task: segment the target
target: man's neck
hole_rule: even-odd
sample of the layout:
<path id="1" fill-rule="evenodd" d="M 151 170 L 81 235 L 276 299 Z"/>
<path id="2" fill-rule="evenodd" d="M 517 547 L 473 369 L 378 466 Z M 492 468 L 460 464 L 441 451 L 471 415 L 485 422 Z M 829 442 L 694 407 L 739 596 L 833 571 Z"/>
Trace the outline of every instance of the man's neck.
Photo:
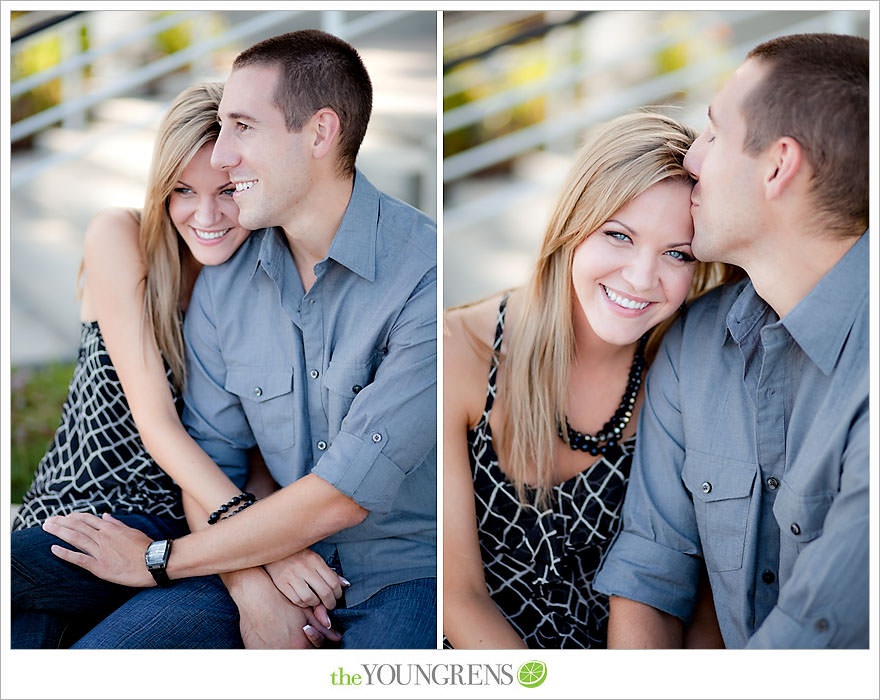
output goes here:
<path id="1" fill-rule="evenodd" d="M 288 246 L 300 275 L 305 292 L 308 292 L 315 280 L 314 265 L 326 257 L 350 201 L 354 181 L 352 176 L 344 179 L 332 178 L 318 186 L 312 188 L 307 200 L 297 207 L 294 217 L 282 226 L 286 237 Z"/>
<path id="2" fill-rule="evenodd" d="M 857 241 L 858 237 L 840 237 L 833 234 L 798 233 L 790 232 L 773 235 L 768 235 L 764 238 L 765 244 L 754 251 L 749 260 L 742 265 L 749 276 L 758 295 L 782 318 L 798 304 L 828 272 L 832 269 Z"/>

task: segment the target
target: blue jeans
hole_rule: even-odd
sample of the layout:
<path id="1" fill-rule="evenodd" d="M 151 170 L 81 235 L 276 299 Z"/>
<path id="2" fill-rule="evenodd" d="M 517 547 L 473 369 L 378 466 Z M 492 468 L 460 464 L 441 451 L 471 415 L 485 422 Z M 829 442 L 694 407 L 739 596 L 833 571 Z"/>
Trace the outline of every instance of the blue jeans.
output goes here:
<path id="1" fill-rule="evenodd" d="M 333 628 L 343 634 L 340 648 L 355 649 L 436 649 L 436 578 L 422 578 L 388 586 L 383 588 L 365 601 L 355 606 L 338 608 L 330 613 Z"/>
<path id="2" fill-rule="evenodd" d="M 37 527 L 12 533 L 12 648 L 178 648 L 242 648 L 237 608 L 217 575 L 180 580 L 167 588 L 133 589 L 102 581 L 85 570 L 58 559 L 49 550 L 51 543 L 69 546 Z M 426 578 L 388 586 L 357 606 L 340 608 L 331 612 L 334 628 L 343 633 L 342 648 L 434 648 L 436 637 L 436 579 Z M 139 515 L 117 515 L 118 519 L 156 539 L 179 536 L 165 520 Z"/>
<path id="3" fill-rule="evenodd" d="M 235 604 L 218 576 L 204 576 L 176 581 L 171 587 L 142 589 L 91 629 L 74 644 L 72 648 L 103 649 L 242 649 L 243 645 L 239 630 L 239 614 Z"/>
<path id="4" fill-rule="evenodd" d="M 218 576 L 179 580 L 170 587 L 145 589 L 121 606 L 78 641 L 73 648 L 243 648 L 239 633 L 237 609 Z M 338 648 L 434 648 L 436 644 L 436 579 L 426 578 L 385 587 L 361 604 L 348 608 L 340 608 L 331 612 L 332 627 L 344 635 Z"/>
<path id="5" fill-rule="evenodd" d="M 105 582 L 79 567 L 67 563 L 53 555 L 49 548 L 54 543 L 70 548 L 67 544 L 37 527 L 11 532 L 11 648 L 67 648 L 90 629 L 141 590 Z M 184 526 L 158 516 L 116 513 L 115 517 L 127 524 L 143 531 L 155 540 L 185 535 Z"/>

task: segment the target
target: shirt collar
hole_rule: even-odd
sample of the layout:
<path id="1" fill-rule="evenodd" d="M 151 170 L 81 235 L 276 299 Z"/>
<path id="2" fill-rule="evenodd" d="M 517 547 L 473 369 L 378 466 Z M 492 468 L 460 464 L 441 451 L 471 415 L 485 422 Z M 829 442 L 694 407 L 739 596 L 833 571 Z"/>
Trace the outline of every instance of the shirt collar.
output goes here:
<path id="1" fill-rule="evenodd" d="M 333 259 L 368 281 L 375 281 L 376 247 L 379 212 L 379 193 L 360 172 L 356 171 L 351 197 L 340 225 L 332 241 L 327 257 Z M 270 227 L 250 235 L 262 235 L 257 262 L 250 275 L 253 275 L 258 266 L 262 266 L 273 279 L 277 279 L 281 271 L 282 255 L 290 255 L 283 240 L 284 232 L 278 227 Z"/>
<path id="2" fill-rule="evenodd" d="M 781 321 L 794 339 L 817 366 L 827 375 L 833 370 L 846 340 L 862 309 L 868 300 L 869 263 L 868 236 L 866 231 L 841 259 Z"/>
<path id="3" fill-rule="evenodd" d="M 360 172 L 356 171 L 351 197 L 342 220 L 332 242 L 327 256 L 369 281 L 374 281 L 376 274 L 376 249 L 379 214 L 380 210 L 379 193 Z"/>
<path id="4" fill-rule="evenodd" d="M 775 314 L 770 308 L 757 294 L 750 280 L 746 279 L 745 283 L 730 309 L 726 318 L 728 334 L 737 344 L 741 344 L 743 340 L 761 320 L 770 312 L 776 321 Z"/>
<path id="5" fill-rule="evenodd" d="M 277 280 L 281 274 L 283 255 L 290 255 L 283 238 L 284 234 L 280 227 L 269 227 L 252 232 L 251 237 L 262 236 L 256 262 L 251 273 L 252 278 L 258 268 L 262 267 L 271 278 Z"/>
<path id="6" fill-rule="evenodd" d="M 811 360 L 827 375 L 833 370 L 848 335 L 868 297 L 868 233 L 862 235 L 834 267 L 826 273 L 808 293 L 780 322 Z M 775 312 L 757 295 L 752 284 L 748 282 L 733 304 L 727 317 L 727 327 L 730 335 L 738 344 L 761 321 L 769 316 L 771 324 L 777 320 Z"/>

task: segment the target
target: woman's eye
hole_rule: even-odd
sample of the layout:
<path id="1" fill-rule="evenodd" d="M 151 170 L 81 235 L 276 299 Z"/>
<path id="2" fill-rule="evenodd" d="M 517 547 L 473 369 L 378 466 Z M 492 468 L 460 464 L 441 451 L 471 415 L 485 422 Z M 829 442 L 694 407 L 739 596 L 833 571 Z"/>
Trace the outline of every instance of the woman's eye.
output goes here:
<path id="1" fill-rule="evenodd" d="M 715 140 L 715 136 L 713 135 L 708 135 L 706 141 L 707 139 L 707 143 L 711 143 Z"/>
<path id="2" fill-rule="evenodd" d="M 193 191 L 189 188 L 183 187 L 177 187 L 179 188 L 174 188 L 173 192 L 179 194 L 191 194 L 192 192 Z"/>
<path id="3" fill-rule="evenodd" d="M 222 190 L 221 189 L 221 194 L 224 195 L 233 195 L 235 191 L 235 187 L 230 187 Z"/>
<path id="4" fill-rule="evenodd" d="M 677 250 L 671 250 L 666 252 L 666 256 L 667 255 L 677 260 L 684 262 L 694 262 L 695 258 L 691 255 L 683 251 Z"/>
<path id="5" fill-rule="evenodd" d="M 606 231 L 605 235 L 609 237 L 623 242 L 627 242 L 631 240 L 629 236 L 621 232 L 617 231 Z"/>
<path id="6" fill-rule="evenodd" d="M 248 125 L 241 122 L 237 122 L 236 127 L 239 132 L 243 132 L 249 130 L 251 127 Z"/>

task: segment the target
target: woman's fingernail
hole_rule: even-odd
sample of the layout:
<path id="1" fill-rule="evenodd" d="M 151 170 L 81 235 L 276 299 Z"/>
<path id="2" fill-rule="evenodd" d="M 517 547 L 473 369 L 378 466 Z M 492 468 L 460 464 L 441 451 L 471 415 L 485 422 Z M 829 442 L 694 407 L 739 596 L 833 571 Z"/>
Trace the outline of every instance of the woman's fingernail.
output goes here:
<path id="1" fill-rule="evenodd" d="M 351 583 L 345 578 L 341 576 L 339 578 L 342 585 L 347 587 L 352 585 L 351 584 Z"/>

